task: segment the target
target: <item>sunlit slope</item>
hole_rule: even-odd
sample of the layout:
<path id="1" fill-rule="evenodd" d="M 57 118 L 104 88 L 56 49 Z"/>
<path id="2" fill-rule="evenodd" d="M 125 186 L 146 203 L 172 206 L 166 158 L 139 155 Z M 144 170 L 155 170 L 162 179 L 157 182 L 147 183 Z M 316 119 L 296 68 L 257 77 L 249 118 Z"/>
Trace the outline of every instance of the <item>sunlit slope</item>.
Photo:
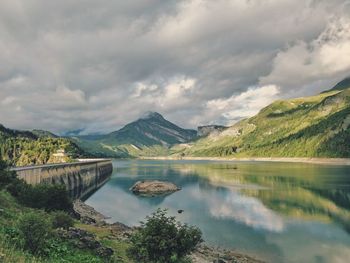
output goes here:
<path id="1" fill-rule="evenodd" d="M 244 157 L 350 157 L 350 132 L 349 128 L 350 120 L 350 88 L 340 90 L 332 90 L 315 96 L 286 100 L 279 100 L 264 108 L 254 117 L 241 121 L 218 135 L 210 135 L 195 142 L 186 148 L 178 146 L 173 148 L 174 154 L 178 154 L 192 156 L 221 156 Z"/>

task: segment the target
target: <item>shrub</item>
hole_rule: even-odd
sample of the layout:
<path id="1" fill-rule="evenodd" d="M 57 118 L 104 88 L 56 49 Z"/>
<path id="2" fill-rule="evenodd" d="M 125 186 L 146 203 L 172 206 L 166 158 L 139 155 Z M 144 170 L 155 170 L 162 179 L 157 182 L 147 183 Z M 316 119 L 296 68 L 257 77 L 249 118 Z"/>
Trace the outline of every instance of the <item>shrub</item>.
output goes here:
<path id="1" fill-rule="evenodd" d="M 40 252 L 44 250 L 46 244 L 46 240 L 50 237 L 51 233 L 51 222 L 43 215 L 37 212 L 33 212 L 22 215 L 18 222 L 18 228 L 20 231 L 24 241 L 24 248 L 29 250 L 32 254 L 40 254 Z"/>
<path id="2" fill-rule="evenodd" d="M 68 229 L 68 228 L 73 226 L 74 225 L 74 221 L 71 216 L 62 211 L 57 211 L 52 214 L 52 224 L 53 228 L 57 229 L 58 228 Z"/>
<path id="3" fill-rule="evenodd" d="M 2 189 L 6 187 L 6 186 L 10 184 L 15 180 L 16 180 L 16 174 L 13 172 L 6 170 L 7 166 L 7 165 L 4 161 L 0 160 L 0 189 Z"/>
<path id="4" fill-rule="evenodd" d="M 72 201 L 69 197 L 68 193 L 64 185 L 52 185 L 40 184 L 35 186 L 27 185 L 23 186 L 19 192 L 18 197 L 21 203 L 27 206 L 35 208 L 44 209 L 47 211 L 53 211 L 57 210 L 70 211 L 72 208 Z"/>
<path id="5" fill-rule="evenodd" d="M 6 169 L 8 165 L 7 164 L 4 160 L 0 159 L 0 170 L 5 170 Z"/>
<path id="6" fill-rule="evenodd" d="M 5 188 L 24 205 L 35 208 L 44 209 L 47 211 L 61 210 L 66 211 L 71 211 L 72 207 L 72 201 L 69 197 L 68 193 L 64 185 L 53 185 L 41 184 L 33 186 L 28 184 L 22 180 L 18 179 L 15 172 L 13 172 L 6 170 L 6 163 L 0 159 L 0 190 Z"/>
<path id="7" fill-rule="evenodd" d="M 7 191 L 13 196 L 17 198 L 19 198 L 20 195 L 30 187 L 25 181 L 17 178 L 14 178 L 6 187 Z"/>
<path id="8" fill-rule="evenodd" d="M 14 175 L 10 172 L 4 170 L 0 170 L 0 189 L 3 189 L 4 188 L 11 183 L 14 179 Z"/>
<path id="9" fill-rule="evenodd" d="M 186 256 L 187 255 L 194 251 L 195 247 L 202 242 L 202 233 L 197 227 L 189 226 L 176 221 L 175 217 L 167 216 L 167 211 L 165 210 L 159 209 L 150 216 L 146 216 L 146 223 L 141 222 L 141 227 L 130 237 L 131 245 L 128 251 L 129 256 L 137 262 L 160 263 L 183 262 Z"/>

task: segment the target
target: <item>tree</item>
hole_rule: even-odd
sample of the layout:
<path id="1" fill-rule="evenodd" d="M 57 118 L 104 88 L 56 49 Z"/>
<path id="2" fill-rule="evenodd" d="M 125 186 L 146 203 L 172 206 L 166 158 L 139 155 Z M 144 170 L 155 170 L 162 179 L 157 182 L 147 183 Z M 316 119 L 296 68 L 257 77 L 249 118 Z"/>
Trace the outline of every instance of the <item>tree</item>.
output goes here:
<path id="1" fill-rule="evenodd" d="M 16 178 L 16 174 L 15 173 L 8 170 L 5 169 L 7 169 L 7 165 L 5 161 L 0 160 L 0 190 L 4 188 L 8 185 L 12 183 L 15 179 Z"/>
<path id="2" fill-rule="evenodd" d="M 73 207 L 72 202 L 64 185 L 59 185 L 41 184 L 33 186 L 25 184 L 21 190 L 18 195 L 18 199 L 19 199 L 21 203 L 27 206 L 40 209 L 44 209 L 47 211 L 63 210 L 64 211 L 71 211 L 72 207 Z"/>
<path id="3" fill-rule="evenodd" d="M 128 251 L 129 256 L 138 262 L 159 263 L 182 262 L 187 255 L 194 251 L 197 245 L 203 242 L 201 231 L 196 227 L 190 226 L 176 221 L 175 217 L 167 216 L 167 210 L 159 209 L 151 215 L 146 217 L 146 222 L 141 222 L 141 226 L 131 237 L 131 246 Z"/>

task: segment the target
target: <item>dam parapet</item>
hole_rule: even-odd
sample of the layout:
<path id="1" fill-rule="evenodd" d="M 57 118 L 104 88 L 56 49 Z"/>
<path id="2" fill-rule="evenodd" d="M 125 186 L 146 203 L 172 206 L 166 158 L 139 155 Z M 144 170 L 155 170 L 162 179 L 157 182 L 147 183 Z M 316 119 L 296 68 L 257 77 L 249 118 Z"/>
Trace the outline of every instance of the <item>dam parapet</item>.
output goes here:
<path id="1" fill-rule="evenodd" d="M 10 169 L 17 173 L 18 178 L 22 179 L 27 183 L 32 185 L 41 184 L 64 184 L 71 197 L 75 199 L 78 198 L 84 198 L 98 189 L 109 179 L 112 173 L 113 169 L 112 161 L 109 159 L 81 159 L 77 162 L 39 165 L 34 166 L 16 167 Z"/>

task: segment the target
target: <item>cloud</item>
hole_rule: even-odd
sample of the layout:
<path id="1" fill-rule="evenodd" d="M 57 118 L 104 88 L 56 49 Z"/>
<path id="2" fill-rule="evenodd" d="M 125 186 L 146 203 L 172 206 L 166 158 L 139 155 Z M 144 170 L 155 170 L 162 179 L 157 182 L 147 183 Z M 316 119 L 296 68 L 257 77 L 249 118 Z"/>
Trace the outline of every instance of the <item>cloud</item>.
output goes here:
<path id="1" fill-rule="evenodd" d="M 59 132 L 83 128 L 89 132 L 103 132 L 115 130 L 149 110 L 158 110 L 169 119 L 184 127 L 194 127 L 200 124 L 219 122 L 227 123 L 257 111 L 257 106 L 271 101 L 267 97 L 254 103 L 247 103 L 248 99 L 233 100 L 253 87 L 276 86 L 280 91 L 271 98 L 309 94 L 324 89 L 347 74 L 349 70 L 347 58 L 349 6 L 347 0 L 310 0 L 306 1 L 282 0 L 217 0 L 172 0 L 108 1 L 35 1 L 3 0 L 0 12 L 0 101 L 13 96 L 17 101 L 7 105 L 0 104 L 0 122 L 9 127 L 25 129 L 40 128 Z M 234 100 L 235 108 L 226 106 L 227 112 L 216 110 L 209 113 L 208 102 Z"/>
<path id="2" fill-rule="evenodd" d="M 213 114 L 216 116 L 221 116 L 230 123 L 234 123 L 238 120 L 252 116 L 259 112 L 260 109 L 277 99 L 280 92 L 280 88 L 275 85 L 268 85 L 260 87 L 252 87 L 248 88 L 248 90 L 237 95 L 233 95 L 228 98 L 211 100 L 206 103 L 206 110 L 208 114 Z M 206 120 L 201 120 L 204 122 Z"/>
<path id="3" fill-rule="evenodd" d="M 299 87 L 300 90 L 307 89 L 309 85 L 316 81 L 332 78 L 340 79 L 349 75 L 350 69 L 350 39 L 350 19 L 342 17 L 332 19 L 322 33 L 316 38 L 310 42 L 298 41 L 293 45 L 289 46 L 286 50 L 280 51 L 276 56 L 273 63 L 273 69 L 268 75 L 260 78 L 261 84 L 270 83 L 274 83 L 279 85 L 286 90 L 292 88 Z"/>
<path id="4" fill-rule="evenodd" d="M 76 107 L 80 108 L 82 106 L 86 105 L 86 101 L 85 94 L 82 90 L 72 90 L 65 86 L 58 86 L 55 91 L 54 96 L 52 99 L 53 101 L 64 102 L 58 104 L 59 108 L 69 108 Z"/>
<path id="5" fill-rule="evenodd" d="M 11 96 L 4 98 L 1 102 L 1 104 L 6 106 L 9 105 L 10 105 L 16 101 L 16 98 Z"/>
<path id="6" fill-rule="evenodd" d="M 253 228 L 267 230 L 280 233 L 284 231 L 285 225 L 282 218 L 277 214 L 263 205 L 260 201 L 254 198 L 250 197 L 242 196 L 235 192 L 231 192 L 231 193 L 227 195 L 224 201 L 220 200 L 210 199 L 210 213 L 213 217 L 227 219 L 231 219 L 242 223 Z"/>

